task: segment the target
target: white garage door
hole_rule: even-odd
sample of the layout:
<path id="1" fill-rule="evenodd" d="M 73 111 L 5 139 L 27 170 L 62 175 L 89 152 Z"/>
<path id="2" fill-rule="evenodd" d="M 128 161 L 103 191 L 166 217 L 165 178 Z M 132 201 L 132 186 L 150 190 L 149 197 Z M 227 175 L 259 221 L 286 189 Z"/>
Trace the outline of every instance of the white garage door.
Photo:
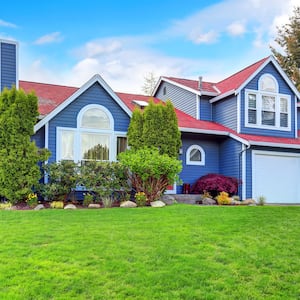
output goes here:
<path id="1" fill-rule="evenodd" d="M 253 171 L 252 186 L 253 197 L 257 200 L 260 195 L 266 197 L 266 203 L 300 203 L 300 154 L 289 154 L 280 152 L 258 151 L 253 151 L 252 162 Z"/>

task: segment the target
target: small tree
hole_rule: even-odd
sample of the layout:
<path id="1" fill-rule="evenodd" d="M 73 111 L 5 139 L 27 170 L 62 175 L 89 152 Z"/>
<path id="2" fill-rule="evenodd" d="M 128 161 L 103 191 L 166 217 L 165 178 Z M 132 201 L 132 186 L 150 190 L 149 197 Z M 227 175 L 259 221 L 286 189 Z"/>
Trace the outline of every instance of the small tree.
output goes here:
<path id="1" fill-rule="evenodd" d="M 133 114 L 128 131 L 128 144 L 134 151 L 146 147 L 154 147 L 158 149 L 161 154 L 166 154 L 172 157 L 178 158 L 179 149 L 181 146 L 181 136 L 178 127 L 177 117 L 172 103 L 168 101 L 164 104 L 160 103 L 156 104 L 151 100 L 148 105 L 143 111 L 136 109 Z"/>
<path id="2" fill-rule="evenodd" d="M 271 47 L 271 50 L 274 55 L 283 69 L 291 79 L 300 91 L 300 7 L 296 7 L 294 10 L 294 14 L 289 20 L 290 22 L 278 30 L 278 36 L 275 40 L 282 49 L 283 53 L 279 52 L 273 47 Z"/>
<path id="3" fill-rule="evenodd" d="M 42 176 L 37 162 L 47 160 L 50 154 L 46 149 L 39 149 L 31 139 L 34 132 L 33 128 L 37 120 L 38 114 L 37 97 L 32 93 L 26 94 L 22 91 L 17 91 L 14 86 L 11 90 L 5 89 L 0 96 L 0 191 L 1 195 L 13 203 L 23 200 L 31 193 L 33 187 L 37 185 L 39 180 Z"/>
<path id="4" fill-rule="evenodd" d="M 155 76 L 153 72 L 149 72 L 144 78 L 144 83 L 142 87 L 142 91 L 147 95 L 149 96 L 153 94 L 152 93 L 155 87 L 157 81 L 157 77 Z"/>
<path id="5" fill-rule="evenodd" d="M 156 200 L 163 194 L 167 187 L 167 186 L 172 184 L 178 179 L 178 175 L 182 168 L 181 161 L 177 160 L 176 158 L 170 157 L 166 154 L 160 154 L 157 148 L 143 148 L 135 151 L 131 150 L 124 152 L 120 154 L 120 162 L 128 168 L 128 175 L 136 192 L 144 192 L 149 202 Z"/>

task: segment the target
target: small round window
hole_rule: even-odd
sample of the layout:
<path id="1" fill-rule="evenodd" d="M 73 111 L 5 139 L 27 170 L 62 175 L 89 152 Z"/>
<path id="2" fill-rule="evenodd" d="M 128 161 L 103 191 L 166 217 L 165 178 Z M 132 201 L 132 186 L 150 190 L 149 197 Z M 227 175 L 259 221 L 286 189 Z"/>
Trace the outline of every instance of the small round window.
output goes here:
<path id="1" fill-rule="evenodd" d="M 205 153 L 203 149 L 203 148 L 198 145 L 192 145 L 187 149 L 186 156 L 186 164 L 191 165 L 204 165 L 205 163 Z"/>

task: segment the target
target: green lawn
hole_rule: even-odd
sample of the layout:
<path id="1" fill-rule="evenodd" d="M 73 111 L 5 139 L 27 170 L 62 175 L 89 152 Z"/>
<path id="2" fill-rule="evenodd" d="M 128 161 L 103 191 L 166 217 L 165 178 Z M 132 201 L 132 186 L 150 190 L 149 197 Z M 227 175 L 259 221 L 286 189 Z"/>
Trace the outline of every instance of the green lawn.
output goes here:
<path id="1" fill-rule="evenodd" d="M 70 211 L 62 210 L 26 211 L 0 211 L 1 236 L 0 253 L 0 299 L 65 299 L 235 299 L 300 299 L 300 207 L 273 206 L 253 207 L 211 207 L 179 205 L 159 209 L 147 208 L 124 209 L 120 208 Z"/>

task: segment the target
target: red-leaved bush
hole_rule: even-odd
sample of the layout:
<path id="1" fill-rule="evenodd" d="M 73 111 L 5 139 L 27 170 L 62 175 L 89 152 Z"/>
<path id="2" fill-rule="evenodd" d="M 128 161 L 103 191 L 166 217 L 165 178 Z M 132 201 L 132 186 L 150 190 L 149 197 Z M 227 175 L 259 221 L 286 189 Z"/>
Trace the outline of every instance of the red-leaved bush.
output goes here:
<path id="1" fill-rule="evenodd" d="M 238 188 L 238 186 L 241 182 L 237 178 L 225 176 L 220 174 L 207 174 L 207 175 L 200 177 L 192 187 L 191 189 L 191 193 L 200 194 L 204 193 L 205 191 L 210 193 L 213 197 L 217 196 L 220 192 L 226 192 L 230 195 L 232 195 L 237 194 Z"/>

